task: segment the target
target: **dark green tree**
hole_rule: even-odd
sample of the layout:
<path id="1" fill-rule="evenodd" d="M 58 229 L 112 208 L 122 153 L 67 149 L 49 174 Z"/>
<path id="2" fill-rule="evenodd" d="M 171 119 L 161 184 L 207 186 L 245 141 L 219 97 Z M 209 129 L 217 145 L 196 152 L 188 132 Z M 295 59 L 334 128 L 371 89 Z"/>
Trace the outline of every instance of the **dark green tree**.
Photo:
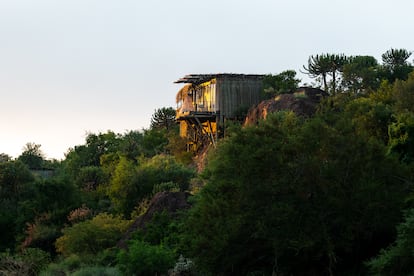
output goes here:
<path id="1" fill-rule="evenodd" d="M 408 111 L 410 112 L 414 112 L 414 72 L 410 74 L 409 73 L 407 80 L 396 80 L 393 85 L 392 90 L 392 96 L 394 101 L 394 107 L 397 111 L 397 113 L 402 112 Z"/>
<path id="2" fill-rule="evenodd" d="M 175 125 L 175 121 L 176 111 L 171 107 L 164 107 L 162 108 L 156 109 L 154 113 L 151 118 L 151 129 L 163 129 L 170 130 Z"/>
<path id="3" fill-rule="evenodd" d="M 24 226 L 21 231 L 25 230 L 20 239 L 21 242 L 20 247 L 37 247 L 54 254 L 54 242 L 59 235 L 61 229 L 67 221 L 67 216 L 72 210 L 81 205 L 81 197 L 79 191 L 70 179 L 61 177 L 54 177 L 46 179 L 37 179 L 32 188 L 19 203 L 19 217 L 16 218 L 17 223 Z"/>
<path id="4" fill-rule="evenodd" d="M 143 154 L 143 146 L 142 144 L 144 139 L 144 135 L 143 132 L 137 131 L 129 131 L 123 135 L 121 140 L 120 143 L 120 149 L 119 149 L 121 154 L 132 160 L 136 160 L 139 156 Z"/>
<path id="5" fill-rule="evenodd" d="M 409 73 L 413 71 L 413 65 L 408 62 L 408 58 L 411 56 L 412 52 L 410 52 L 405 49 L 395 49 L 391 48 L 391 49 L 385 52 L 382 56 L 383 65 L 385 77 L 387 79 L 391 82 L 393 82 L 398 79 L 401 80 L 407 80 Z"/>
<path id="6" fill-rule="evenodd" d="M 391 48 L 391 49 L 382 54 L 382 59 L 385 65 L 390 67 L 393 68 L 403 65 L 407 65 L 408 63 L 408 58 L 413 54 L 405 49 L 395 49 Z"/>
<path id="7" fill-rule="evenodd" d="M 405 214 L 405 221 L 398 225 L 397 229 L 398 233 L 395 243 L 386 249 L 381 251 L 379 255 L 368 262 L 367 263 L 370 269 L 371 275 L 412 275 L 414 272 L 414 253 L 412 249 L 414 242 L 414 209 L 409 209 Z"/>
<path id="8" fill-rule="evenodd" d="M 348 58 L 348 62 L 343 66 L 342 81 L 342 85 L 344 89 L 355 93 L 359 93 L 367 91 L 372 91 L 378 88 L 380 84 L 379 73 L 379 65 L 377 61 L 374 57 L 370 56 L 352 56 Z"/>
<path id="9" fill-rule="evenodd" d="M 331 75 L 332 79 L 330 85 L 331 83 L 331 93 L 335 95 L 337 88 L 338 74 L 342 72 L 344 66 L 347 62 L 346 56 L 342 54 L 320 54 L 322 55 L 311 56 L 309 57 L 307 66 L 303 66 L 305 73 L 309 75 L 312 78 L 317 78 L 321 76 L 325 91 L 329 92 L 328 85 L 327 76 Z"/>
<path id="10" fill-rule="evenodd" d="M 92 219 L 77 223 L 63 229 L 63 235 L 56 240 L 56 250 L 66 256 L 73 254 L 77 254 L 84 257 L 89 256 L 90 257 L 108 248 L 113 248 L 126 230 L 129 224 L 129 221 L 125 220 L 118 216 L 114 216 L 106 213 L 101 213 L 92 218 Z"/>
<path id="11" fill-rule="evenodd" d="M 219 146 L 210 159 L 205 174 L 208 183 L 199 194 L 186 223 L 187 234 L 184 239 L 191 249 L 186 254 L 193 257 L 199 268 L 208 273 L 227 275 L 245 275 L 251 273 L 269 275 L 273 273 L 287 275 L 325 275 L 341 273 L 356 274 L 364 272 L 363 261 L 370 257 L 391 240 L 395 225 L 398 221 L 404 196 L 403 171 L 396 160 L 386 155 L 386 147 L 375 138 L 368 138 L 365 132 L 355 132 L 355 127 L 349 116 L 337 115 L 326 121 L 321 117 L 305 120 L 288 113 L 277 113 L 270 116 L 258 126 L 245 128 L 235 132 Z"/>
<path id="12" fill-rule="evenodd" d="M 139 203 L 143 199 L 151 195 L 155 185 L 168 182 L 172 182 L 178 185 L 181 191 L 187 190 L 190 180 L 194 175 L 194 171 L 177 162 L 174 157 L 167 155 L 157 155 L 149 159 L 142 158 L 136 165 L 133 161 L 121 157 L 116 167 L 109 186 L 108 194 L 116 210 L 124 215 L 128 217 L 132 211 Z"/>
<path id="13" fill-rule="evenodd" d="M 150 157 L 154 156 L 158 154 L 166 153 L 166 147 L 168 144 L 168 131 L 165 129 L 149 129 L 143 131 L 143 138 L 141 143 L 142 153 L 145 157 Z"/>
<path id="14" fill-rule="evenodd" d="M 291 93 L 298 88 L 298 84 L 300 83 L 300 79 L 296 79 L 296 72 L 293 70 L 287 70 L 275 75 L 269 74 L 264 77 L 263 82 L 263 88 L 266 95 L 273 96 L 280 94 Z"/>
<path id="15" fill-rule="evenodd" d="M 5 162 L 11 161 L 12 158 L 7 154 L 3 153 L 0 153 L 0 163 Z"/>
<path id="16" fill-rule="evenodd" d="M 127 275 L 138 275 L 142 276 L 149 275 L 166 275 L 169 269 L 174 266 L 174 253 L 171 249 L 167 248 L 161 244 L 159 245 L 153 245 L 137 240 L 133 240 L 129 246 L 128 250 L 122 250 L 118 255 L 119 268 Z"/>
<path id="17" fill-rule="evenodd" d="M 31 143 L 27 143 L 23 149 L 22 153 L 17 159 L 25 164 L 30 168 L 28 169 L 41 169 L 43 168 L 44 160 L 44 155 L 40 148 L 42 146 L 39 144 Z"/>
<path id="18" fill-rule="evenodd" d="M 391 123 L 388 130 L 389 140 L 389 153 L 396 154 L 402 162 L 409 163 L 414 162 L 414 114 L 410 112 L 405 112 L 397 115 L 396 118 L 396 122 Z"/>
<path id="19" fill-rule="evenodd" d="M 335 54 L 333 55 L 327 55 L 328 61 L 329 59 L 330 69 L 329 73 L 332 77 L 332 92 L 334 95 L 337 91 L 337 82 L 339 77 L 338 75 L 343 72 L 343 68 L 347 63 L 348 61 L 346 56 L 343 54 Z"/>
<path id="20" fill-rule="evenodd" d="M 345 116 L 351 117 L 355 132 L 365 135 L 369 138 L 374 138 L 380 140 L 385 146 L 389 140 L 389 125 L 393 123 L 395 119 L 393 115 L 393 111 L 391 107 L 379 101 L 376 101 L 367 97 L 359 97 L 348 102 L 344 107 Z"/>
<path id="21" fill-rule="evenodd" d="M 303 70 L 304 69 L 306 74 L 307 74 L 312 78 L 317 78 L 321 77 L 322 79 L 323 86 L 325 91 L 329 91 L 328 90 L 327 76 L 331 69 L 331 65 L 329 61 L 328 54 L 320 54 L 322 55 L 311 56 L 309 57 L 307 66 L 303 66 Z"/>
<path id="22" fill-rule="evenodd" d="M 24 223 L 20 223 L 22 215 L 20 211 L 20 203 L 29 196 L 34 196 L 31 192 L 34 179 L 33 176 L 28 169 L 26 165 L 19 161 L 12 161 L 8 162 L 0 162 L 0 169 L 0 231 L 3 235 L 0 235 L 0 251 L 7 249 L 5 248 L 14 249 L 16 242 L 17 236 L 22 230 Z"/>

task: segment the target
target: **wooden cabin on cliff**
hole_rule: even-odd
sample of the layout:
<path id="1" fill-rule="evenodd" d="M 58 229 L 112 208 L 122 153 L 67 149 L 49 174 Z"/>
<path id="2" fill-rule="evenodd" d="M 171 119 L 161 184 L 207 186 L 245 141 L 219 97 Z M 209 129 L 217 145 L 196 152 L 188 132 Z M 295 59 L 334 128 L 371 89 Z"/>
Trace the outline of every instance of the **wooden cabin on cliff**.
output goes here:
<path id="1" fill-rule="evenodd" d="M 191 74 L 179 79 L 174 83 L 182 83 L 186 85 L 176 94 L 177 106 L 176 119 L 180 124 L 180 135 L 188 140 L 188 150 L 196 150 L 202 145 L 211 144 L 215 145 L 217 139 L 221 136 L 226 120 L 232 120 L 236 119 L 249 108 L 263 100 L 262 83 L 263 75 L 241 74 Z"/>

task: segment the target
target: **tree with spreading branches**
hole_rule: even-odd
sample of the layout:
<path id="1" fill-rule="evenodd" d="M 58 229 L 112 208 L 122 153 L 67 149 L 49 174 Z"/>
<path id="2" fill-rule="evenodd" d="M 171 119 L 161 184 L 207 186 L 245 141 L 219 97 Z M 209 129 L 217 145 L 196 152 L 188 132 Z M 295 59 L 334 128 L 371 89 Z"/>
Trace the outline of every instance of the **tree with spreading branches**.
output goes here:
<path id="1" fill-rule="evenodd" d="M 331 75 L 332 79 L 331 83 L 332 87 L 332 93 L 335 94 L 336 90 L 338 73 L 342 72 L 344 66 L 347 62 L 347 57 L 343 54 L 322 54 L 314 56 L 313 55 L 309 57 L 307 66 L 303 66 L 305 73 L 309 75 L 312 78 L 316 78 L 321 77 L 324 86 L 324 90 L 328 92 L 328 87 L 327 76 Z"/>
<path id="2" fill-rule="evenodd" d="M 171 107 L 164 107 L 156 110 L 152 116 L 151 121 L 151 129 L 164 129 L 169 130 L 174 126 L 175 122 L 176 111 Z"/>

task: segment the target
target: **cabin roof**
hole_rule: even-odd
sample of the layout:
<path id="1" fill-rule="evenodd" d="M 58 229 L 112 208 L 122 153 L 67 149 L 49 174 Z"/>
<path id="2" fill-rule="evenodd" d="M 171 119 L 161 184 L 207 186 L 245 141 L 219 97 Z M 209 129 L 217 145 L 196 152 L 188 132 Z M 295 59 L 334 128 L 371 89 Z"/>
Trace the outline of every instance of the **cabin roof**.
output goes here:
<path id="1" fill-rule="evenodd" d="M 220 73 L 216 74 L 190 74 L 183 77 L 174 82 L 175 83 L 188 83 L 197 85 L 211 80 L 215 78 L 222 78 L 243 79 L 262 79 L 264 75 L 254 74 L 243 74 L 223 73 Z"/>

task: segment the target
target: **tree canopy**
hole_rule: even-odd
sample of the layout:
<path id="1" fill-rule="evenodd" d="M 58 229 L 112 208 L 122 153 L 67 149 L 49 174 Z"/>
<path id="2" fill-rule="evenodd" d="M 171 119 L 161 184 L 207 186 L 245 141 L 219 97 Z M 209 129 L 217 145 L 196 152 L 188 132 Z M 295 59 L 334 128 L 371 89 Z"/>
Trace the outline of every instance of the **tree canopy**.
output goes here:
<path id="1" fill-rule="evenodd" d="M 0 153 L 0 275 L 141 275 L 158 274 L 183 275 L 411 275 L 413 271 L 414 145 L 414 74 L 410 51 L 403 49 L 390 49 L 383 54 L 380 62 L 370 55 L 318 54 L 310 56 L 304 68 L 305 72 L 330 94 L 320 101 L 315 114 L 305 117 L 288 110 L 271 113 L 255 125 L 225 124 L 224 137 L 217 142 L 217 147 L 196 155 L 186 151 L 186 142 L 179 134 L 173 107 L 163 107 L 155 110 L 148 129 L 130 130 L 120 134 L 110 131 L 86 134 L 84 143 L 71 147 L 62 161 L 48 160 L 41 150 L 41 144 L 27 143 L 20 156 L 14 158 L 4 153 Z M 294 91 L 300 83 L 295 71 L 287 70 L 277 74 L 263 76 L 263 91 L 269 98 Z M 293 94 L 289 98 L 308 97 L 304 94 Z"/>

